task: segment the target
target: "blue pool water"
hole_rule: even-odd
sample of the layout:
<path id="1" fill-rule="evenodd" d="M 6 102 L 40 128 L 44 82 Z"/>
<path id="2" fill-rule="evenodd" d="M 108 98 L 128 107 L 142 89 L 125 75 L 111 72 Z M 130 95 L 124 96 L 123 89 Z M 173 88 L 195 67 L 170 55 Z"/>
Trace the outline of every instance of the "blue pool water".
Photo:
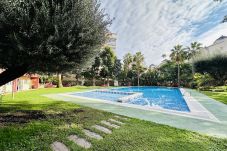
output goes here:
<path id="1" fill-rule="evenodd" d="M 91 98 L 98 99 L 108 100 L 113 101 L 117 101 L 118 99 L 123 97 L 127 95 L 123 94 L 116 94 L 104 93 L 92 91 L 91 92 L 87 92 L 72 94 L 78 96 Z"/>
<path id="2" fill-rule="evenodd" d="M 144 106 L 159 107 L 165 109 L 180 111 L 186 112 L 190 112 L 190 111 L 179 89 L 175 88 L 155 87 L 130 87 L 126 88 L 111 89 L 111 91 L 131 92 L 138 92 L 143 94 L 142 96 L 131 100 L 127 103 L 131 104 L 134 104 Z M 120 98 L 121 98 L 127 95 L 123 94 L 114 94 L 110 93 L 92 92 L 87 92 L 83 93 L 78 93 L 74 94 L 74 95 L 92 98 L 108 100 L 112 101 L 116 101 Z"/>

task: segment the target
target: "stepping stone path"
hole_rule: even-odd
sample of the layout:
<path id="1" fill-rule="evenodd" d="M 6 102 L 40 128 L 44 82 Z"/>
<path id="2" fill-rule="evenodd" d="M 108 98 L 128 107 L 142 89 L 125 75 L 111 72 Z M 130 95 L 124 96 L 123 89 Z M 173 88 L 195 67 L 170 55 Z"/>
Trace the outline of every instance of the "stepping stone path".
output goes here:
<path id="1" fill-rule="evenodd" d="M 95 126 L 91 126 L 94 128 L 107 134 L 111 134 L 113 132 L 107 128 L 104 127 L 99 125 L 93 125 Z"/>
<path id="2" fill-rule="evenodd" d="M 86 140 L 82 138 L 77 137 L 79 136 L 73 135 L 71 135 L 67 138 L 69 138 L 69 140 L 73 141 L 75 143 L 79 146 L 87 149 L 91 147 L 92 146 L 91 143 Z"/>
<path id="3" fill-rule="evenodd" d="M 92 132 L 88 130 L 84 129 L 83 131 L 85 134 L 87 136 L 91 138 L 93 138 L 99 140 L 103 139 L 103 137 L 98 134 L 94 132 Z"/>
<path id="4" fill-rule="evenodd" d="M 130 120 L 128 118 L 122 117 L 116 115 L 116 116 L 113 117 L 124 120 Z"/>
<path id="5" fill-rule="evenodd" d="M 51 147 L 53 151 L 69 151 L 69 150 L 63 143 L 59 142 L 55 142 L 51 144 Z"/>
<path id="6" fill-rule="evenodd" d="M 118 121 L 114 119 L 109 119 L 109 121 L 116 123 L 120 125 L 126 124 L 125 123 Z"/>
<path id="7" fill-rule="evenodd" d="M 92 144 L 85 139 L 83 138 L 81 138 L 76 135 L 71 135 L 67 138 L 70 140 L 77 144 L 77 145 L 86 149 L 92 147 Z M 101 123 L 107 126 L 115 128 L 120 128 L 119 124 L 120 125 L 126 124 L 122 122 L 114 119 L 110 119 L 107 121 L 101 121 Z M 51 144 L 52 151 L 69 151 L 69 149 L 62 143 L 57 141 Z M 84 129 L 83 131 L 85 135 L 91 138 L 93 138 L 99 140 L 103 139 L 103 137 L 96 133 L 89 130 Z M 92 127 L 98 130 L 107 134 L 111 134 L 112 132 L 111 130 L 105 127 L 98 125 L 93 125 Z M 127 118 L 121 117 L 116 115 L 116 116 L 113 117 L 116 118 L 120 120 L 130 120 Z"/>
<path id="8" fill-rule="evenodd" d="M 107 121 L 101 121 L 101 123 L 110 127 L 116 128 L 120 128 L 120 126 L 113 124 Z"/>

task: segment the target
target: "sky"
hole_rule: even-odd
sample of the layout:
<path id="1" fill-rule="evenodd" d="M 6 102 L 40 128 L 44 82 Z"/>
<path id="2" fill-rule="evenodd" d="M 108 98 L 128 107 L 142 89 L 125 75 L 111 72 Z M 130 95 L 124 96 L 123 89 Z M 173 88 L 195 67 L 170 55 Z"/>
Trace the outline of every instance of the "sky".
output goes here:
<path id="1" fill-rule="evenodd" d="M 220 23 L 225 15 L 227 15 L 227 0 L 225 0 L 221 3 L 215 2 L 212 0 L 101 0 L 101 4 L 107 14 L 113 19 L 113 23 L 109 28 L 110 31 L 117 34 L 117 51 L 116 49 L 117 56 L 121 59 L 127 52 L 134 53 L 141 51 L 144 55 L 146 64 L 149 65 L 153 64 L 158 65 L 163 59 L 161 54 L 165 54 L 169 55 L 170 51 L 175 45 L 180 44 L 187 46 L 192 42 L 196 41 L 200 42 L 205 46 L 209 46 L 218 38 L 222 35 L 227 35 L 227 23 Z"/>

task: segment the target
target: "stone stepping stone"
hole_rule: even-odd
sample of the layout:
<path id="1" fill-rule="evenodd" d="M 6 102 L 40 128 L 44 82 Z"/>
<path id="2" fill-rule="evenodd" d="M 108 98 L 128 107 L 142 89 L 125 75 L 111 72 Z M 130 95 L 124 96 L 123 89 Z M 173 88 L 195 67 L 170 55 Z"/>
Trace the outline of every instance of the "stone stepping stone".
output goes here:
<path id="1" fill-rule="evenodd" d="M 119 119 L 126 120 L 130 120 L 127 118 L 115 115 L 114 117 Z"/>
<path id="2" fill-rule="evenodd" d="M 101 121 L 102 124 L 115 128 L 120 128 L 120 126 L 113 124 L 107 121 Z"/>
<path id="3" fill-rule="evenodd" d="M 111 134 L 113 132 L 107 128 L 104 127 L 99 125 L 93 125 L 95 126 L 91 126 L 94 128 L 107 134 Z"/>
<path id="4" fill-rule="evenodd" d="M 77 137 L 79 136 L 73 135 L 71 135 L 67 138 L 70 140 L 77 144 L 77 145 L 86 149 L 90 148 L 92 146 L 91 143 L 86 140 L 82 138 Z"/>
<path id="5" fill-rule="evenodd" d="M 85 135 L 91 138 L 93 138 L 99 140 L 103 139 L 103 137 L 96 133 L 85 129 L 82 131 L 86 134 Z"/>
<path id="6" fill-rule="evenodd" d="M 120 125 L 126 124 L 125 123 L 118 121 L 114 119 L 109 119 L 109 121 L 116 123 Z"/>
<path id="7" fill-rule="evenodd" d="M 51 145 L 51 149 L 54 151 L 69 151 L 69 150 L 63 143 L 59 142 L 55 141 L 57 142 L 52 143 Z"/>

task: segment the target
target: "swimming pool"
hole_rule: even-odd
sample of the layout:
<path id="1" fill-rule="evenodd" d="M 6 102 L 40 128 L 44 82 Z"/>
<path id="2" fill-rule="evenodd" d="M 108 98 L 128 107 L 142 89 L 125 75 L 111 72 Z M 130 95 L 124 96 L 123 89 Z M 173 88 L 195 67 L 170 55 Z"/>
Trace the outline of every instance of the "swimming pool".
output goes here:
<path id="1" fill-rule="evenodd" d="M 108 100 L 112 101 L 117 102 L 118 99 L 126 96 L 126 94 L 106 93 L 99 91 L 90 91 L 88 92 L 76 93 L 72 95 L 74 95 L 84 97 L 92 98 L 97 99 Z"/>
<path id="2" fill-rule="evenodd" d="M 124 93 L 123 92 L 137 93 L 141 93 L 142 94 L 135 98 L 133 98 L 127 101 L 127 103 L 132 104 L 149 107 L 153 107 L 171 110 L 186 112 L 190 112 L 189 108 L 180 91 L 178 88 L 155 87 L 128 87 L 126 88 L 116 88 L 108 90 L 108 93 L 96 91 L 87 92 L 79 93 L 75 93 L 72 95 L 83 97 L 98 99 L 107 100 L 116 102 L 121 98 L 126 96 L 130 94 Z M 118 92 L 122 92 L 123 93 L 118 93 Z"/>

